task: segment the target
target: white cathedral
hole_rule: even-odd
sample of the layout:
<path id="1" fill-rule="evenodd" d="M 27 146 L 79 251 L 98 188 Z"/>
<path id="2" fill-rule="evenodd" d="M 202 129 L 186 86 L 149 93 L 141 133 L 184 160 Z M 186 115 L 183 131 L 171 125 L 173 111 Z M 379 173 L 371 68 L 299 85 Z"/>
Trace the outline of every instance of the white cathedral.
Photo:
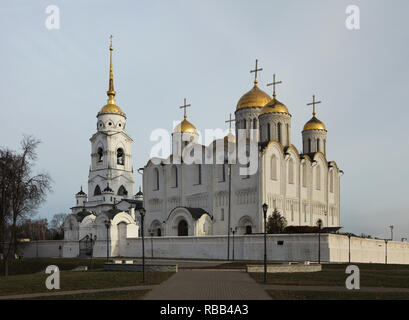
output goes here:
<path id="1" fill-rule="evenodd" d="M 131 146 L 133 141 L 126 133 L 126 115 L 116 103 L 113 79 L 112 56 L 113 47 L 110 43 L 110 68 L 108 102 L 97 114 L 97 132 L 91 138 L 91 162 L 88 181 L 88 195 L 82 190 L 76 194 L 76 203 L 64 224 L 65 240 L 81 240 L 95 236 L 100 240 L 110 238 L 117 247 L 127 238 L 140 237 L 140 217 L 136 209 L 144 207 L 146 211 L 144 227 L 145 233 L 157 236 L 197 236 L 226 235 L 233 229 L 239 234 L 261 233 L 264 229 L 262 205 L 268 203 L 268 216 L 276 209 L 285 217 L 289 226 L 316 226 L 319 220 L 323 227 L 340 227 L 340 170 L 335 161 L 327 161 L 326 148 L 327 131 L 324 123 L 316 118 L 315 106 L 318 102 L 313 99 L 313 117 L 306 123 L 302 132 L 302 153 L 291 142 L 291 115 L 286 105 L 277 100 L 275 86 L 280 82 L 273 81 L 274 89 L 272 98 L 258 87 L 257 74 L 258 70 L 256 62 L 254 87 L 239 99 L 235 112 L 236 137 L 238 130 L 248 130 L 248 137 L 254 129 L 259 133 L 256 138 L 258 169 L 254 175 L 239 175 L 241 164 L 172 163 L 173 154 L 166 159 L 150 159 L 143 169 L 143 190 L 134 195 L 134 184 Z M 186 101 L 184 119 L 175 128 L 172 135 L 172 146 L 184 149 L 187 141 L 207 151 L 213 150 L 220 141 L 226 149 L 229 144 L 238 144 L 231 130 L 227 136 L 206 146 L 198 144 L 199 134 L 194 125 L 186 119 Z"/>

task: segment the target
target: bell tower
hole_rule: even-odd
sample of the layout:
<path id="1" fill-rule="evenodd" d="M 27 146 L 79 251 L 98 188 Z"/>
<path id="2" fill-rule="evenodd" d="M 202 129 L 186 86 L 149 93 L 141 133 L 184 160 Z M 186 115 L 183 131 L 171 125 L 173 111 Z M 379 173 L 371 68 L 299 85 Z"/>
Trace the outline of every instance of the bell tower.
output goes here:
<path id="1" fill-rule="evenodd" d="M 116 93 L 114 89 L 112 57 L 113 48 L 111 35 L 111 40 L 109 48 L 110 54 L 109 83 L 109 88 L 107 92 L 108 97 L 107 104 L 97 113 L 97 132 L 90 138 L 91 144 L 91 163 L 88 182 L 88 201 L 95 204 L 112 203 L 120 201 L 123 198 L 132 198 L 134 185 L 131 150 L 132 140 L 125 132 L 126 122 L 126 115 L 116 103 L 115 98 Z"/>

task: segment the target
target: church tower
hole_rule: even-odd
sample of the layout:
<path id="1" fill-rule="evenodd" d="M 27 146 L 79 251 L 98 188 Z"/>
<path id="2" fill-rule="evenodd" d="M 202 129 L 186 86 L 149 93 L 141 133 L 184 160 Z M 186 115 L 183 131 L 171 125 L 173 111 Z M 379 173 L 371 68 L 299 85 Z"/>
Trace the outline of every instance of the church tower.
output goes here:
<path id="1" fill-rule="evenodd" d="M 326 155 L 326 145 L 327 131 L 325 126 L 323 122 L 316 118 L 315 105 L 321 103 L 321 101 L 316 102 L 314 94 L 313 98 L 313 102 L 307 105 L 313 106 L 313 116 L 305 125 L 302 132 L 303 146 L 303 154 L 309 154 L 313 153 L 320 152 Z"/>
<path id="2" fill-rule="evenodd" d="M 281 81 L 277 82 L 276 83 L 275 75 L 274 73 L 273 79 L 273 83 L 268 84 L 268 86 L 273 85 L 273 99 L 266 104 L 261 111 L 259 118 L 260 126 L 260 142 L 265 143 L 274 140 L 279 142 L 286 147 L 291 145 L 291 115 L 287 108 L 284 104 L 277 100 L 276 95 L 276 85 L 281 83 Z"/>
<path id="3" fill-rule="evenodd" d="M 250 73 L 255 73 L 254 84 L 253 88 L 248 92 L 241 97 L 237 104 L 235 113 L 236 125 L 236 136 L 238 140 L 239 138 L 238 130 L 242 129 L 246 130 L 246 137 L 249 138 L 249 133 L 251 129 L 258 130 L 259 128 L 259 115 L 263 107 L 270 101 L 271 101 L 271 97 L 265 92 L 258 88 L 258 82 L 257 75 L 259 71 L 262 71 L 262 68 L 258 68 L 258 59 L 256 61 L 255 69 L 250 71 Z M 258 142 L 259 137 L 256 137 Z"/>
<path id="4" fill-rule="evenodd" d="M 112 57 L 113 48 L 111 35 L 110 53 L 109 88 L 107 92 L 108 98 L 107 104 L 97 113 L 97 132 L 90 138 L 91 144 L 91 163 L 88 182 L 88 201 L 95 204 L 114 203 L 119 201 L 123 198 L 127 198 L 132 197 L 134 184 L 131 151 L 132 139 L 125 133 L 126 121 L 126 115 L 116 103 L 115 98 L 116 93 L 114 89 Z"/>

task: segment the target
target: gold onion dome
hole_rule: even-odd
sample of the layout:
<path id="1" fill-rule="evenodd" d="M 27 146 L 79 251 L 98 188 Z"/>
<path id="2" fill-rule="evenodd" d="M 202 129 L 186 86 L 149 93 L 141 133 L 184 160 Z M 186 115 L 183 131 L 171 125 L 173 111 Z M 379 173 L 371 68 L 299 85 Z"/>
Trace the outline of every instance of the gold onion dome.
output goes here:
<path id="1" fill-rule="evenodd" d="M 259 108 L 264 107 L 270 100 L 271 102 L 271 97 L 266 93 L 257 87 L 257 80 L 255 80 L 254 85 L 254 87 L 248 92 L 241 97 L 237 104 L 237 106 L 236 110 L 238 110 L 248 108 Z"/>
<path id="2" fill-rule="evenodd" d="M 314 113 L 314 115 L 305 125 L 303 129 L 303 131 L 316 130 L 322 130 L 326 131 L 326 128 L 323 122 L 316 118 Z"/>
<path id="3" fill-rule="evenodd" d="M 284 104 L 277 100 L 275 94 L 273 96 L 273 99 L 266 104 L 263 108 L 261 112 L 261 114 L 278 113 L 290 114 L 287 108 Z"/>
<path id="4" fill-rule="evenodd" d="M 177 125 L 174 130 L 174 133 L 193 133 L 197 134 L 197 130 L 195 126 L 193 124 L 186 120 L 186 117 L 182 122 Z"/>
<path id="5" fill-rule="evenodd" d="M 117 106 L 114 98 L 115 98 L 116 93 L 114 89 L 113 75 L 112 56 L 113 47 L 112 44 L 112 35 L 111 37 L 111 41 L 109 49 L 110 51 L 110 63 L 109 84 L 109 90 L 107 91 L 108 99 L 107 104 L 99 111 L 98 115 L 105 114 L 118 114 L 125 117 L 125 113 L 121 110 L 119 106 Z"/>

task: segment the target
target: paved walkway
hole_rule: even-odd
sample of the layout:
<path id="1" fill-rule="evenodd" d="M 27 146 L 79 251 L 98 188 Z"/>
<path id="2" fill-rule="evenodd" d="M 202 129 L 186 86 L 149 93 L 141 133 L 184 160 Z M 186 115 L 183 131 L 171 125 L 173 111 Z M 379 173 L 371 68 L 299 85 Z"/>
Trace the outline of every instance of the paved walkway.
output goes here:
<path id="1" fill-rule="evenodd" d="M 144 298 L 146 300 L 271 300 L 271 298 L 262 287 L 258 284 L 245 272 L 213 270 L 181 270 L 157 287 L 153 288 Z"/>

